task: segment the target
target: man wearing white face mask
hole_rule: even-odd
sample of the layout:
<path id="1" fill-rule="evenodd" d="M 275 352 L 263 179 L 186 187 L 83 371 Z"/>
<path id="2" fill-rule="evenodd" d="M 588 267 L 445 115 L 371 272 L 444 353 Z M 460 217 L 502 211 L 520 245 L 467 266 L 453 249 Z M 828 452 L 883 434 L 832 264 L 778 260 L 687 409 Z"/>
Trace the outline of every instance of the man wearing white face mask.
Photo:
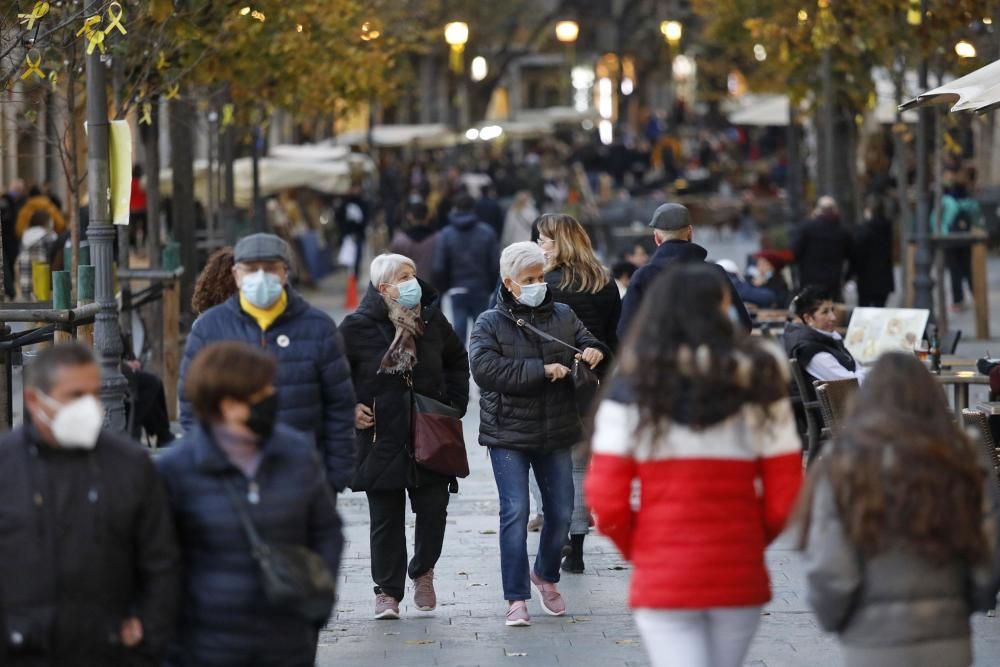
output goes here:
<path id="1" fill-rule="evenodd" d="M 158 663 L 173 630 L 179 595 L 180 559 L 172 520 L 163 487 L 145 448 L 101 429 L 105 415 L 98 399 L 101 372 L 89 350 L 75 343 L 44 349 L 26 369 L 25 404 L 28 421 L 0 439 L 0 580 L 5 621 L 6 666 L 71 665 L 90 667 Z"/>
<path id="2" fill-rule="evenodd" d="M 354 392 L 340 334 L 331 318 L 307 302 L 287 285 L 291 257 L 288 245 L 276 235 L 260 233 L 244 237 L 235 246 L 233 275 L 240 291 L 227 301 L 204 312 L 195 323 L 188 338 L 181 368 L 179 387 L 183 388 L 188 366 L 206 344 L 222 341 L 243 341 L 265 349 L 278 359 L 278 374 L 275 384 L 279 401 L 278 421 L 312 437 L 324 462 L 328 480 L 338 492 L 347 487 L 354 466 Z M 192 407 L 181 393 L 181 421 L 187 433 L 195 424 Z"/>

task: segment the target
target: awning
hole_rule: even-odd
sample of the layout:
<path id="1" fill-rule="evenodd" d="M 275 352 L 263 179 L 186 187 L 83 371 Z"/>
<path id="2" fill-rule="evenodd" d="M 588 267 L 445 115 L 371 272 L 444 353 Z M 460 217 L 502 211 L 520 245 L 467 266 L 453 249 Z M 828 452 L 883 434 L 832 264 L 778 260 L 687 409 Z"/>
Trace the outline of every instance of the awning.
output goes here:
<path id="1" fill-rule="evenodd" d="M 789 121 L 789 114 L 790 102 L 788 96 L 777 94 L 751 94 L 745 96 L 737 107 L 729 115 L 730 124 L 741 126 L 786 126 Z M 876 99 L 876 106 L 873 112 L 877 122 L 883 124 L 895 123 L 896 119 L 896 106 L 890 95 L 880 90 Z M 917 118 L 915 114 L 911 112 L 903 114 L 903 122 L 916 122 Z"/>
<path id="2" fill-rule="evenodd" d="M 940 104 L 950 104 L 952 112 L 970 110 L 979 113 L 984 113 L 1000 106 L 1000 60 L 999 60 L 943 85 L 923 93 L 901 105 L 901 109 Z"/>
<path id="3" fill-rule="evenodd" d="M 331 195 L 348 193 L 354 175 L 374 173 L 374 163 L 366 156 L 355 154 L 346 159 L 322 162 L 284 159 L 272 157 L 261 158 L 259 162 L 261 195 L 266 197 L 286 189 L 307 188 Z M 235 159 L 233 167 L 235 186 L 234 198 L 236 207 L 249 208 L 253 203 L 252 158 Z M 198 160 L 194 162 L 195 198 L 203 202 L 208 202 L 208 165 L 206 160 Z M 172 169 L 163 169 L 160 173 L 161 194 L 168 196 L 172 193 Z"/>
<path id="4" fill-rule="evenodd" d="M 423 147 L 435 148 L 452 146 L 456 144 L 458 140 L 455 134 L 445 124 L 419 124 L 417 125 L 378 125 L 373 127 L 371 131 L 372 142 L 378 147 L 402 147 L 412 145 Z M 368 144 L 369 130 L 355 130 L 339 134 L 335 140 L 338 146 L 363 145 Z"/>

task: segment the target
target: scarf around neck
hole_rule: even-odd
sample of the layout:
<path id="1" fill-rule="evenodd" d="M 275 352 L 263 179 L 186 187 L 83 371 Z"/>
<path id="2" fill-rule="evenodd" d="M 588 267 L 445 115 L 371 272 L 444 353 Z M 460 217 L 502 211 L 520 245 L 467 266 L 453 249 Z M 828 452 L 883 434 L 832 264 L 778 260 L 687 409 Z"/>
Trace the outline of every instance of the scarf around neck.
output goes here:
<path id="1" fill-rule="evenodd" d="M 420 306 L 411 309 L 403 306 L 393 299 L 383 295 L 388 312 L 388 316 L 395 329 L 395 336 L 380 364 L 379 373 L 398 374 L 404 374 L 411 371 L 417 362 L 416 349 L 416 339 L 424 334 L 424 325 L 420 315 Z"/>

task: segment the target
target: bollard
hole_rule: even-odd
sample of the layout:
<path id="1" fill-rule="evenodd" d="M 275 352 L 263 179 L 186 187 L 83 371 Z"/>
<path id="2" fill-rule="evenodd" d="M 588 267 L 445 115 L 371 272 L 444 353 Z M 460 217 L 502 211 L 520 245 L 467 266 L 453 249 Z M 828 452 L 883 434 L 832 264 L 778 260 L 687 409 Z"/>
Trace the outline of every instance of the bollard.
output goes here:
<path id="1" fill-rule="evenodd" d="M 87 305 L 94 302 L 95 280 L 95 268 L 91 265 L 78 265 L 77 292 L 77 306 Z M 86 324 L 77 328 L 77 337 L 78 341 L 93 349 L 94 324 Z"/>
<path id="2" fill-rule="evenodd" d="M 161 261 L 161 268 L 168 271 L 175 271 L 180 265 L 180 245 L 176 242 L 168 242 L 162 250 Z"/>
<path id="3" fill-rule="evenodd" d="M 48 263 L 37 261 L 33 261 L 31 265 L 32 277 L 32 292 L 35 301 L 48 301 L 51 297 L 51 280 L 50 267 Z"/>
<path id="4" fill-rule="evenodd" d="M 180 282 L 177 278 L 163 283 L 162 312 L 163 359 L 162 364 L 164 386 L 168 411 L 171 420 L 176 420 L 178 413 L 178 386 L 180 359 Z M 170 242 L 163 249 L 161 267 L 168 271 L 174 271 L 180 267 L 180 246 L 175 242 Z"/>
<path id="5" fill-rule="evenodd" d="M 72 287 L 69 271 L 56 271 L 51 273 L 52 293 L 52 308 L 55 310 L 69 310 L 72 308 L 71 301 L 71 291 Z M 54 342 L 57 344 L 73 341 L 72 325 L 63 326 L 59 325 L 54 333 Z"/>

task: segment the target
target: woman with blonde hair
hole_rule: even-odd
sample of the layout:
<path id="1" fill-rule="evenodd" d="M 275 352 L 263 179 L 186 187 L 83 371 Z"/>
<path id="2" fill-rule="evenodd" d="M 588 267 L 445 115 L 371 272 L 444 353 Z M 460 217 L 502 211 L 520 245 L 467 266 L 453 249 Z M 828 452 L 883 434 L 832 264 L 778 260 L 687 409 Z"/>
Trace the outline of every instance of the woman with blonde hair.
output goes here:
<path id="1" fill-rule="evenodd" d="M 589 332 L 613 353 L 618 346 L 617 327 L 621 311 L 621 300 L 617 286 L 609 272 L 597 258 L 588 235 L 582 225 L 572 216 L 560 214 L 544 214 L 537 220 L 538 242 L 546 258 L 545 278 L 555 302 L 568 305 Z M 584 502 L 582 487 L 586 470 L 586 457 L 578 451 L 574 451 L 573 479 L 575 492 L 574 511 L 570 528 L 571 551 L 561 565 L 565 572 L 581 573 L 585 570 L 582 554 L 584 540 L 591 523 L 589 510 Z M 607 358 L 595 369 L 599 376 L 605 376 L 611 365 L 611 358 Z M 584 412 L 590 406 L 580 406 Z"/>
<path id="2" fill-rule="evenodd" d="M 538 216 L 538 211 L 530 192 L 522 190 L 517 193 L 506 214 L 500 243 L 501 247 L 506 247 L 516 242 L 531 240 L 533 223 Z"/>

